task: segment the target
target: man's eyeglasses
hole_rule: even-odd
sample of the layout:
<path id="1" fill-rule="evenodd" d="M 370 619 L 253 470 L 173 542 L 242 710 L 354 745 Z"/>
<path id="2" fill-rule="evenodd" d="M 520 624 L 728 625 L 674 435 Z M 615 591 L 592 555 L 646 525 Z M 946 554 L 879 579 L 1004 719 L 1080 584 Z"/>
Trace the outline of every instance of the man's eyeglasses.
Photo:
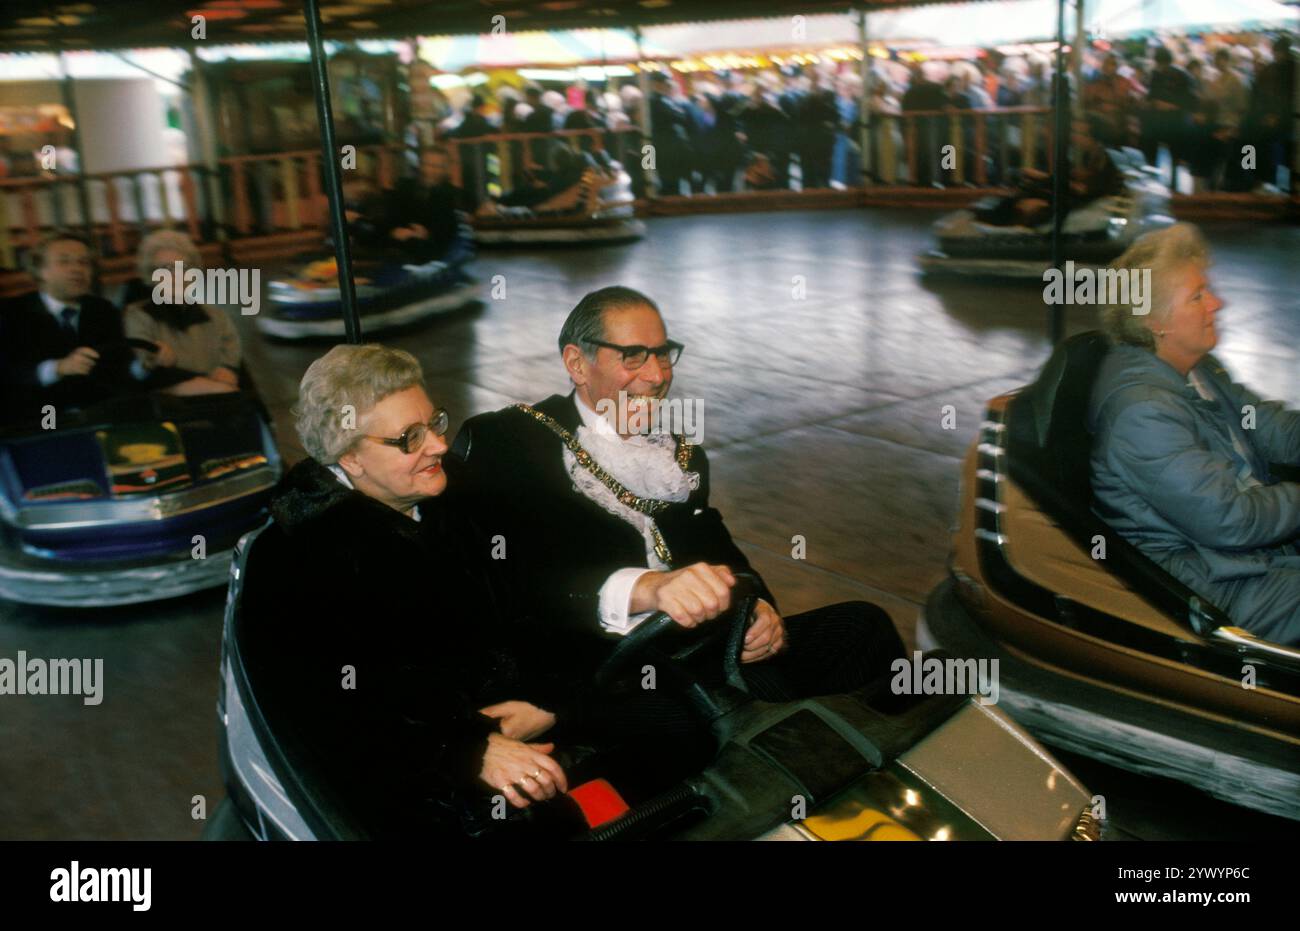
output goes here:
<path id="1" fill-rule="evenodd" d="M 406 428 L 400 436 L 393 438 L 370 435 L 363 436 L 386 445 L 397 447 L 406 455 L 419 451 L 423 446 L 431 430 L 436 436 L 442 436 L 447 432 L 449 425 L 449 416 L 446 410 L 438 409 L 429 423 L 417 423 Z"/>
<path id="2" fill-rule="evenodd" d="M 684 349 L 684 344 L 670 340 L 657 347 L 647 347 L 643 345 L 622 345 L 596 340 L 586 340 L 589 344 L 621 351 L 623 365 L 630 370 L 636 370 L 643 366 L 651 354 L 655 355 L 660 364 L 671 367 L 678 361 Z"/>

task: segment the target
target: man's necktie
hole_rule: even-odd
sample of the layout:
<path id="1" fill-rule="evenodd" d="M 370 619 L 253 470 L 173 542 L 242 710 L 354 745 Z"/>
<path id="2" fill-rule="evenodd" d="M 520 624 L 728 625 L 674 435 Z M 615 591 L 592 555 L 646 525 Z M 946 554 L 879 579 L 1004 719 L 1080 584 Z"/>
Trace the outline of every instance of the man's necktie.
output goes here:
<path id="1" fill-rule="evenodd" d="M 78 335 L 76 323 L 77 319 L 77 309 L 66 305 L 60 313 L 61 324 L 66 333 L 74 338 Z"/>

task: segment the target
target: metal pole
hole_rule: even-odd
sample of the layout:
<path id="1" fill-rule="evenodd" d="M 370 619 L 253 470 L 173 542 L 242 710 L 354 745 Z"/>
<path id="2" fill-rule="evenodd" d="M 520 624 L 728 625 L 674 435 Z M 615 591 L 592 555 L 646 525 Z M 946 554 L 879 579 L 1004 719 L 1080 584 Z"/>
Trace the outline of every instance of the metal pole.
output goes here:
<path id="1" fill-rule="evenodd" d="M 1063 269 L 1062 242 L 1062 229 L 1065 216 L 1065 202 L 1068 180 L 1068 168 L 1066 161 L 1068 155 L 1069 101 L 1064 63 L 1065 9 L 1067 0 L 1058 0 L 1057 39 L 1055 62 L 1053 105 L 1054 121 L 1052 173 L 1053 184 L 1052 197 L 1053 223 L 1051 241 L 1052 265 L 1058 270 Z M 1064 339 L 1065 324 L 1063 303 L 1050 304 L 1049 324 L 1049 338 L 1054 346 Z"/>
<path id="2" fill-rule="evenodd" d="M 1087 47 L 1087 39 L 1085 21 L 1085 0 L 1075 0 L 1075 36 L 1072 52 L 1071 70 L 1073 77 L 1073 84 L 1075 91 L 1075 102 L 1079 111 L 1079 118 L 1083 117 L 1083 72 L 1085 51 Z"/>
<path id="3" fill-rule="evenodd" d="M 869 39 L 867 25 L 867 14 L 865 8 L 859 7 L 858 12 L 858 38 L 863 57 L 860 70 L 862 87 L 859 108 L 860 181 L 864 188 L 869 185 L 874 167 L 872 148 L 870 144 L 871 132 L 871 113 L 870 109 L 873 87 L 873 70 L 869 53 Z"/>
<path id="4" fill-rule="evenodd" d="M 336 146 L 326 60 L 322 39 L 318 0 L 303 0 L 312 68 L 312 79 L 322 144 L 322 164 L 330 210 L 331 228 L 335 246 L 340 297 L 347 342 L 353 344 L 361 342 L 361 330 L 352 271 L 349 238 L 345 215 L 339 162 L 341 154 Z"/>
<path id="5" fill-rule="evenodd" d="M 64 52 L 60 51 L 58 55 L 62 78 L 60 84 L 64 106 L 73 122 L 72 131 L 72 148 L 77 153 L 78 163 L 77 183 L 79 202 L 82 214 L 84 231 L 91 244 L 92 253 L 98 255 L 100 250 L 94 236 L 90 202 L 86 177 L 86 155 L 81 136 L 81 123 L 76 106 L 73 83 Z M 61 196 L 56 184 L 51 190 L 56 199 Z"/>
<path id="6" fill-rule="evenodd" d="M 641 93 L 639 107 L 639 127 L 641 131 L 642 143 L 641 151 L 637 153 L 643 164 L 645 148 L 651 141 L 650 91 L 648 74 L 644 66 L 645 58 L 642 43 L 642 34 L 639 26 L 634 25 L 632 30 L 636 46 L 638 65 L 638 87 Z M 658 175 L 657 168 L 652 172 L 642 168 L 642 177 L 644 181 L 644 192 L 647 199 L 658 194 Z M 656 153 L 656 167 L 658 154 Z"/>
<path id="7" fill-rule="evenodd" d="M 191 79 L 187 88 L 190 94 L 200 157 L 206 171 L 203 187 L 204 200 L 208 203 L 213 233 L 218 240 L 226 240 L 224 200 L 221 190 L 220 167 L 210 82 L 206 65 L 198 55 L 195 48 L 191 47 L 187 49 L 191 67 Z"/>

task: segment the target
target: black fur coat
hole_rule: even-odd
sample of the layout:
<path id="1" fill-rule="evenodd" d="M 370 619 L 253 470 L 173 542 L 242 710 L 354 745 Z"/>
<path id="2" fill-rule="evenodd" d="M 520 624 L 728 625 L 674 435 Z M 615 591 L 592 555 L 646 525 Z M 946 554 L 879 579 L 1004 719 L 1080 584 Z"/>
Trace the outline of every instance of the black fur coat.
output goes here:
<path id="1" fill-rule="evenodd" d="M 293 736 L 310 751 L 324 779 L 375 837 L 458 832 L 458 816 L 468 803 L 478 808 L 487 789 L 477 780 L 488 735 L 498 727 L 476 709 L 498 701 L 518 698 L 558 712 L 561 689 L 544 675 L 529 675 L 510 645 L 509 629 L 497 610 L 484 566 L 469 559 L 464 550 L 467 518 L 445 496 L 421 502 L 418 522 L 342 484 L 328 468 L 308 458 L 289 470 L 272 496 L 273 523 L 258 537 L 249 555 L 244 587 L 245 651 L 251 674 L 270 684 L 262 702 L 273 729 Z M 348 668 L 354 671 L 354 682 L 344 683 Z"/>

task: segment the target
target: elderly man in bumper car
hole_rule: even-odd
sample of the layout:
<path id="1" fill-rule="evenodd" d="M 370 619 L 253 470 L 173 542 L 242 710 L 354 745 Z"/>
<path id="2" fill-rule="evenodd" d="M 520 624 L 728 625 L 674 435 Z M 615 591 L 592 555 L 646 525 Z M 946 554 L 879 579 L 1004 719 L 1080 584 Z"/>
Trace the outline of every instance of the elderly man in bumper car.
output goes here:
<path id="1" fill-rule="evenodd" d="M 554 668 L 566 669 L 575 681 L 586 681 L 613 649 L 610 635 L 624 635 L 655 612 L 665 612 L 684 629 L 715 622 L 729 610 L 736 572 L 754 572 L 709 500 L 709 463 L 703 448 L 667 431 L 622 432 L 610 413 L 623 399 L 640 409 L 667 396 L 681 345 L 669 340 L 658 307 L 646 296 L 629 288 L 613 287 L 587 294 L 571 313 L 558 338 L 562 361 L 574 385 L 573 393 L 470 418 L 453 446 L 454 492 L 468 498 L 482 528 L 505 541 L 506 557 L 499 563 L 525 601 L 516 610 L 546 634 Z M 754 697 L 772 702 L 849 691 L 885 672 L 904 648 L 885 611 L 864 601 L 831 605 L 793 617 L 782 617 L 773 594 L 764 586 L 739 654 L 744 683 Z M 670 688 L 627 684 L 592 705 L 586 732 L 595 742 L 674 733 L 684 746 L 702 733 L 688 703 Z M 707 650 L 692 665 L 703 681 L 721 676 L 722 658 Z"/>
<path id="2" fill-rule="evenodd" d="M 1300 483 L 1276 480 L 1269 465 L 1300 466 L 1300 414 L 1268 401 L 1233 380 L 1210 352 L 1218 342 L 1216 315 L 1222 304 L 1207 281 L 1208 248 L 1195 227 L 1180 224 L 1141 238 L 1113 264 L 1126 272 L 1150 270 L 1154 294 L 1147 315 L 1124 303 L 1107 307 L 1104 323 L 1115 346 L 1104 359 L 1090 400 L 1089 427 L 1094 437 L 1091 466 L 1095 510 L 1111 526 L 1197 593 L 1225 611 L 1235 624 L 1262 638 L 1293 646 L 1300 642 Z"/>
<path id="3" fill-rule="evenodd" d="M 23 422 L 41 415 L 45 404 L 59 410 L 85 407 L 134 390 L 146 373 L 133 361 L 125 340 L 121 315 L 111 303 L 90 293 L 93 282 L 94 258 L 86 241 L 74 233 L 56 232 L 42 241 L 27 258 L 28 270 L 37 281 L 39 290 L 10 300 L 0 310 L 0 386 L 4 388 L 3 421 Z"/>

